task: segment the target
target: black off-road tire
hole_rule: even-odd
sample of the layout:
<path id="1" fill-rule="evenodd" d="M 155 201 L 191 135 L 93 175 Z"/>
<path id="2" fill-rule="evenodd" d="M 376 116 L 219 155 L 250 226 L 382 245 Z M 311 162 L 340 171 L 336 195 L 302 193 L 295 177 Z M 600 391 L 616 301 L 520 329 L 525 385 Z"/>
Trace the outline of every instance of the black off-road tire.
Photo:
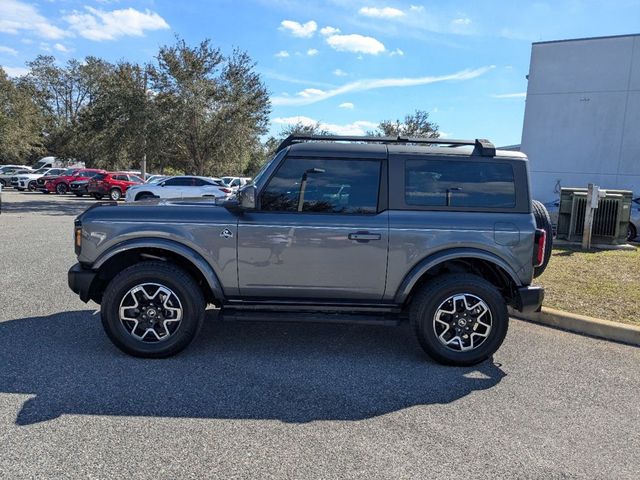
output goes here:
<path id="1" fill-rule="evenodd" d="M 545 250 L 543 262 L 540 266 L 534 268 L 534 278 L 539 277 L 545 270 L 548 264 L 552 252 L 553 240 L 553 232 L 551 220 L 548 212 L 545 206 L 540 202 L 536 200 L 532 200 L 532 210 L 535 218 L 536 228 L 545 230 L 546 234 Z"/>
<path id="2" fill-rule="evenodd" d="M 134 356 L 148 358 L 164 358 L 177 354 L 190 344 L 201 328 L 204 318 L 206 305 L 202 291 L 193 278 L 185 271 L 179 267 L 170 263 L 150 261 L 145 261 L 128 267 L 111 280 L 104 293 L 101 305 L 102 324 L 107 335 L 114 344 L 125 353 Z M 170 337 L 165 340 L 153 343 L 146 343 L 132 336 L 125 328 L 119 317 L 119 308 L 122 300 L 129 290 L 135 286 L 144 283 L 155 283 L 163 285 L 173 291 L 180 301 L 183 311 L 183 317 L 178 328 Z"/>
<path id="3" fill-rule="evenodd" d="M 412 300 L 410 308 L 410 320 L 420 344 L 423 349 L 428 355 L 439 363 L 457 366 L 467 366 L 479 363 L 492 356 L 502 344 L 507 333 L 509 316 L 505 299 L 494 285 L 481 277 L 472 274 L 462 273 L 441 275 L 431 280 L 422 287 Z M 448 298 L 454 295 L 464 293 L 471 294 L 483 300 L 488 306 L 492 320 L 491 330 L 485 341 L 474 349 L 466 351 L 454 351 L 440 342 L 434 329 L 434 317 L 440 305 Z"/>
<path id="4" fill-rule="evenodd" d="M 633 241 L 638 236 L 637 231 L 634 225 L 630 223 L 629 222 L 628 228 L 627 241 Z"/>

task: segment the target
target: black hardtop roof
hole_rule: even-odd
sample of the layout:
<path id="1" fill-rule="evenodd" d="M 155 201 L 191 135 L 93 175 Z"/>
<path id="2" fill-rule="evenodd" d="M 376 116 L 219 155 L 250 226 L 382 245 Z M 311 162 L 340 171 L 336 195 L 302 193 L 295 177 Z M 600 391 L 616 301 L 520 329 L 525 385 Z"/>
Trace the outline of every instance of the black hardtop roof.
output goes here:
<path id="1" fill-rule="evenodd" d="M 280 144 L 278 151 L 288 147 L 292 155 L 300 154 L 317 156 L 326 155 L 335 155 L 350 157 L 385 158 L 388 153 L 396 153 L 421 154 L 491 157 L 527 158 L 520 152 L 496 150 L 494 145 L 487 140 L 480 139 L 474 140 L 466 140 L 430 138 L 382 137 L 362 137 L 319 135 L 301 136 L 291 135 Z"/>

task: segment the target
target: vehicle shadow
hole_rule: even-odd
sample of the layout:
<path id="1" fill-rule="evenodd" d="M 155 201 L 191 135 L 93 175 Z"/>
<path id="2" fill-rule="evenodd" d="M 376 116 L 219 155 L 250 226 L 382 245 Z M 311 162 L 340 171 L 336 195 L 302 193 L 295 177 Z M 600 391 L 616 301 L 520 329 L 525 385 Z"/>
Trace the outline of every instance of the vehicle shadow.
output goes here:
<path id="1" fill-rule="evenodd" d="M 0 322 L 0 392 L 35 395 L 25 402 L 16 419 L 17 425 L 27 425 L 52 419 L 64 414 L 178 417 L 224 419 L 273 419 L 288 422 L 308 422 L 318 420 L 361 420 L 417 405 L 449 403 L 478 390 L 490 388 L 499 383 L 505 374 L 492 360 L 470 368 L 445 367 L 431 361 L 423 354 L 408 327 L 398 327 L 281 323 L 234 323 L 217 321 L 212 313 L 198 339 L 179 356 L 162 360 L 137 359 L 123 354 L 108 341 L 100 326 L 100 318 L 85 310 Z"/>
<path id="2" fill-rule="evenodd" d="M 42 215 L 78 215 L 93 204 L 93 199 L 86 198 L 84 202 L 49 201 L 47 200 L 33 200 L 31 199 L 27 202 L 13 202 L 3 198 L 2 207 L 2 213 L 20 214 L 23 213 L 36 213 Z M 81 198 L 77 200 L 83 200 Z"/>

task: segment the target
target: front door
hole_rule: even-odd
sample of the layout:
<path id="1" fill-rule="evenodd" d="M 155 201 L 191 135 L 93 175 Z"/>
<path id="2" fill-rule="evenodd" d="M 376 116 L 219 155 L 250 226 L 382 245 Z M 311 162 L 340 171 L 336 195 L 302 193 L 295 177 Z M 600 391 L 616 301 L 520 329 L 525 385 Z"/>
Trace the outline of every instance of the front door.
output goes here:
<path id="1" fill-rule="evenodd" d="M 246 297 L 313 299 L 355 299 L 365 301 L 380 301 L 385 289 L 388 246 L 388 214 L 377 210 L 381 168 L 381 160 L 302 158 L 288 157 L 260 194 L 257 211 L 245 213 L 240 219 L 238 229 L 238 268 L 240 293 Z"/>

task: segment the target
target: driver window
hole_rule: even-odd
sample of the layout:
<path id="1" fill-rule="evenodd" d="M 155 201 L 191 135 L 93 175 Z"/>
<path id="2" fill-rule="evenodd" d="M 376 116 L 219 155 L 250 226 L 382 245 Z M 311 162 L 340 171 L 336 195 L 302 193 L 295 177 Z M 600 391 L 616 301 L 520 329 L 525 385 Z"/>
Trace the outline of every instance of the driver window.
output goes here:
<path id="1" fill-rule="evenodd" d="M 378 192 L 380 173 L 380 162 L 376 160 L 340 160 L 295 158 L 286 159 L 266 187 L 261 198 L 261 210 L 266 211 L 334 213 L 349 214 L 373 214 L 377 212 Z"/>

